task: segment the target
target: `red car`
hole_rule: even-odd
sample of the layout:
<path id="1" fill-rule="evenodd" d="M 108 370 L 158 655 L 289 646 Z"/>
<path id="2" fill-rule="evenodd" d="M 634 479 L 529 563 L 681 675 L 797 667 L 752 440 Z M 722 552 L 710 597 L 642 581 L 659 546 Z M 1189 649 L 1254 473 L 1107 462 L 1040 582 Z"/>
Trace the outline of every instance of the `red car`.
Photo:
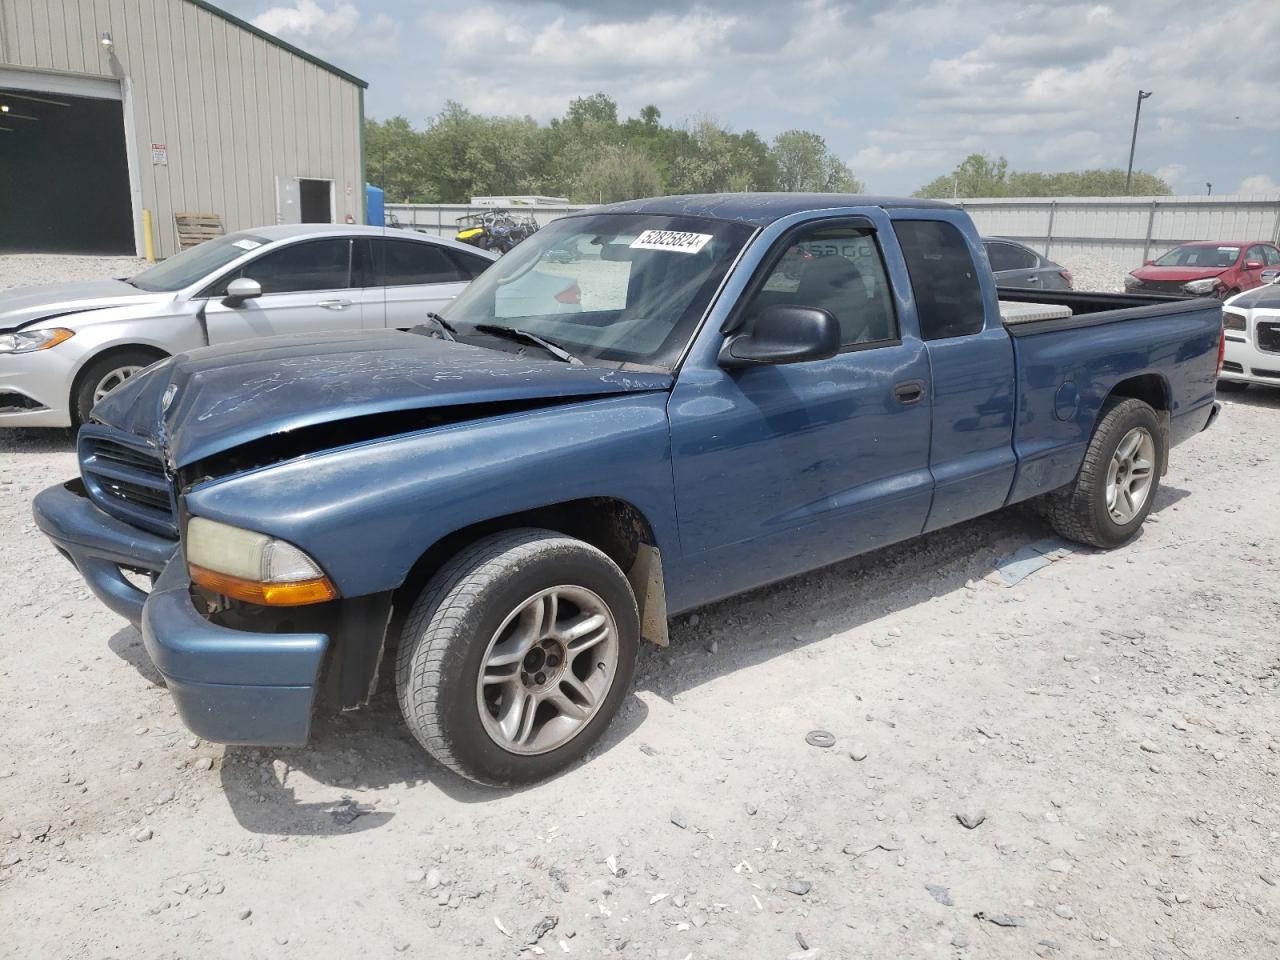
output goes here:
<path id="1" fill-rule="evenodd" d="M 1214 296 L 1223 299 L 1261 285 L 1263 270 L 1280 268 L 1280 248 L 1271 242 L 1199 241 L 1181 245 L 1155 260 L 1148 260 L 1144 266 L 1130 273 L 1125 279 L 1126 290 L 1132 292 L 1151 292 L 1200 296 Z"/>

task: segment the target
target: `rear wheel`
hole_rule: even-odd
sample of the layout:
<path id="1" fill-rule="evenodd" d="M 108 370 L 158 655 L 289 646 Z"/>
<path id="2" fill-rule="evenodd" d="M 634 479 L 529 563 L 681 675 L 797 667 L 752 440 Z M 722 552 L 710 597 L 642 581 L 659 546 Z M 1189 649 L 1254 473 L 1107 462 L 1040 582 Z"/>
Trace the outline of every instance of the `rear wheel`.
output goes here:
<path id="1" fill-rule="evenodd" d="M 1101 548 L 1117 547 L 1135 536 L 1150 511 L 1159 486 L 1159 472 L 1163 457 L 1163 441 L 1158 416 L 1148 404 L 1136 399 L 1111 400 L 1104 407 L 1077 477 L 1072 484 L 1046 498 L 1047 514 L 1054 529 L 1064 537 Z"/>
<path id="2" fill-rule="evenodd" d="M 544 779 L 581 758 L 607 727 L 630 686 L 638 647 L 639 627 L 635 597 L 622 571 L 603 553 L 589 544 L 548 530 L 520 529 L 484 538 L 461 552 L 432 578 L 410 612 L 400 646 L 397 665 L 397 692 L 408 727 L 432 756 L 462 776 L 486 785 L 511 785 Z"/>

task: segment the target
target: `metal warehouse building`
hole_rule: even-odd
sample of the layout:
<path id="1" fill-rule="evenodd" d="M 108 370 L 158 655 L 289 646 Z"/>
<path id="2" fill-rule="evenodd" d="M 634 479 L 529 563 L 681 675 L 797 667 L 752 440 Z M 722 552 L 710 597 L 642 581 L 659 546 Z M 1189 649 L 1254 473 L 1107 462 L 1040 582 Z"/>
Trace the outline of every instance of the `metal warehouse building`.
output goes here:
<path id="1" fill-rule="evenodd" d="M 274 222 L 364 222 L 363 95 L 367 83 L 201 0 L 0 0 L 0 250 L 144 254 L 148 218 L 157 257 L 178 251 L 177 214 L 215 214 L 230 231 Z"/>

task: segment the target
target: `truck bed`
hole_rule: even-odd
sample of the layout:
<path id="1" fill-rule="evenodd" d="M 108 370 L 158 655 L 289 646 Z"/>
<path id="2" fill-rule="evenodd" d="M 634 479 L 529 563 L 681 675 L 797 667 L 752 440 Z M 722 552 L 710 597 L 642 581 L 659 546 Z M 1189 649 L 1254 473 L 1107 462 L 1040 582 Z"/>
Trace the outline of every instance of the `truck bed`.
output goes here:
<path id="1" fill-rule="evenodd" d="M 1010 502 L 1023 500 L 1071 482 L 1079 466 L 1102 405 L 1119 384 L 1124 384 L 1122 395 L 1138 397 L 1167 414 L 1168 446 L 1175 445 L 1201 429 L 1209 416 L 1215 394 L 1216 363 L 1221 335 L 1221 303 L 1214 299 L 1065 291 L 1038 291 L 1000 287 L 999 300 L 1071 309 L 1071 316 L 1004 323 L 1014 349 L 1017 385 L 1014 448 L 1019 464 Z"/>
<path id="2" fill-rule="evenodd" d="M 1111 293 L 1086 291 L 1048 291 L 1010 287 L 998 287 L 997 292 L 1000 302 L 1062 307 L 1070 310 L 1070 315 L 1044 318 L 1002 317 L 1011 336 L 1019 337 L 1038 335 L 1046 332 L 1090 327 L 1119 322 L 1151 319 L 1220 308 L 1220 302 L 1212 298 L 1193 298 L 1152 294 Z"/>

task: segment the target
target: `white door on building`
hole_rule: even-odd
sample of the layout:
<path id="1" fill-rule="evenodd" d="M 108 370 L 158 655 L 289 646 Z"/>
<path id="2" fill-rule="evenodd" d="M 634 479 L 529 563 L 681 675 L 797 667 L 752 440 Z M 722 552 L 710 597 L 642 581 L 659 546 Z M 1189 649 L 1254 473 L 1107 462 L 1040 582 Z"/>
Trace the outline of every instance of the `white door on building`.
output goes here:
<path id="1" fill-rule="evenodd" d="M 301 205 L 300 186 L 297 178 L 291 177 L 277 176 L 276 181 L 277 207 L 277 224 L 294 224 L 302 222 L 301 216 L 302 212 Z"/>

